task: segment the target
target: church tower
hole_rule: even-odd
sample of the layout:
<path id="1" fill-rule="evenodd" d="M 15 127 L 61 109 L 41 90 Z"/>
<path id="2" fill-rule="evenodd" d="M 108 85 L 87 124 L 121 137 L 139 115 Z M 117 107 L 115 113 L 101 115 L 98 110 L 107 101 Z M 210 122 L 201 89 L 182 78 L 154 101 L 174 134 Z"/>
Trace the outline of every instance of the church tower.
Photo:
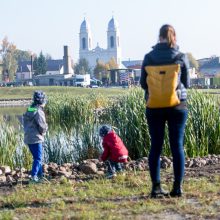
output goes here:
<path id="1" fill-rule="evenodd" d="M 107 37 L 107 50 L 112 53 L 112 54 L 116 60 L 116 61 L 119 65 L 121 62 L 121 52 L 120 37 L 119 26 L 117 21 L 112 17 L 108 24 Z"/>
<path id="2" fill-rule="evenodd" d="M 92 39 L 90 26 L 87 20 L 84 17 L 84 20 L 81 25 L 80 28 L 80 32 L 79 36 L 80 46 L 79 51 L 80 57 L 81 59 L 81 54 L 86 53 L 90 50 L 91 50 L 92 46 Z"/>

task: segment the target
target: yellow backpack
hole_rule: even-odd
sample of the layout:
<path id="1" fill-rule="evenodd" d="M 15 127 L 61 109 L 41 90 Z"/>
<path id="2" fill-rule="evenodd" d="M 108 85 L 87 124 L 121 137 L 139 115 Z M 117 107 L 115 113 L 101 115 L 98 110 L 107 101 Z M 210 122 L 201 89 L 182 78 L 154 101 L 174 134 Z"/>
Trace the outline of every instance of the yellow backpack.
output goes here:
<path id="1" fill-rule="evenodd" d="M 146 84 L 147 82 L 149 96 L 147 102 L 147 107 L 152 108 L 157 108 L 172 107 L 178 105 L 180 102 L 177 92 L 178 84 L 178 80 L 180 72 L 180 64 L 169 64 L 171 65 L 150 66 L 146 66 L 145 69 L 147 73 Z"/>

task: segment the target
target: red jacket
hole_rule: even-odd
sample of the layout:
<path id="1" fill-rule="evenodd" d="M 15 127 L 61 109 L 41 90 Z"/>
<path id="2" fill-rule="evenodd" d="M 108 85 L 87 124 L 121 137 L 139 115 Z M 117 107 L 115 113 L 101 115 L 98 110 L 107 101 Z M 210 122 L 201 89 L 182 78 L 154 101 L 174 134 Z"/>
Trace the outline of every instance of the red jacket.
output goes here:
<path id="1" fill-rule="evenodd" d="M 109 159 L 114 162 L 127 162 L 128 152 L 128 151 L 120 137 L 113 131 L 110 131 L 105 137 L 104 135 L 102 146 L 103 144 L 104 151 L 102 155 L 101 154 L 101 159 L 104 161 L 108 159 Z"/>

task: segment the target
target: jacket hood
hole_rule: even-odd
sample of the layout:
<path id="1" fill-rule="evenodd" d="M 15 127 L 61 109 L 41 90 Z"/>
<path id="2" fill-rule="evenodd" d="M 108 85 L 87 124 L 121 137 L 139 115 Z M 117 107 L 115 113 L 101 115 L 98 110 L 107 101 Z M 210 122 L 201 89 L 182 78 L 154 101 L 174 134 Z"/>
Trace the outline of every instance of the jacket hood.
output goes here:
<path id="1" fill-rule="evenodd" d="M 175 58 L 179 53 L 179 48 L 176 44 L 175 47 L 170 47 L 166 44 L 168 43 L 159 43 L 155 45 L 153 50 L 148 54 L 150 61 L 153 65 L 161 64 L 161 60 L 165 64 L 173 63 Z"/>
<path id="2" fill-rule="evenodd" d="M 112 139 L 116 139 L 117 137 L 114 131 L 113 130 L 109 132 L 104 138 L 106 137 Z"/>

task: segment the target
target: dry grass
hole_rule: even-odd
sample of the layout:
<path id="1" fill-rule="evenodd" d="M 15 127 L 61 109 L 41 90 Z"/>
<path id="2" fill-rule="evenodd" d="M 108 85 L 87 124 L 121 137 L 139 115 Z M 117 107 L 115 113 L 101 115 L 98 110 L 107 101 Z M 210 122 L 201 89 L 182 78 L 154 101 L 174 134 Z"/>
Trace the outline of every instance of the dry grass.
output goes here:
<path id="1" fill-rule="evenodd" d="M 220 212 L 219 206 L 220 202 L 220 196 L 219 192 L 220 184 L 220 177 L 216 176 L 211 182 L 208 178 L 196 178 L 188 179 L 184 184 L 185 195 L 181 198 L 172 198 L 150 199 L 148 195 L 150 191 L 150 183 L 148 174 L 144 171 L 139 173 L 130 173 L 125 176 L 119 176 L 113 180 L 108 180 L 101 178 L 82 183 L 63 181 L 60 183 L 32 185 L 26 187 L 18 186 L 6 197 L 0 198 L 0 219 L 79 219 L 170 219 L 183 218 L 187 217 L 191 219 L 218 219 Z M 171 186 L 169 182 L 165 187 L 170 190 Z"/>

